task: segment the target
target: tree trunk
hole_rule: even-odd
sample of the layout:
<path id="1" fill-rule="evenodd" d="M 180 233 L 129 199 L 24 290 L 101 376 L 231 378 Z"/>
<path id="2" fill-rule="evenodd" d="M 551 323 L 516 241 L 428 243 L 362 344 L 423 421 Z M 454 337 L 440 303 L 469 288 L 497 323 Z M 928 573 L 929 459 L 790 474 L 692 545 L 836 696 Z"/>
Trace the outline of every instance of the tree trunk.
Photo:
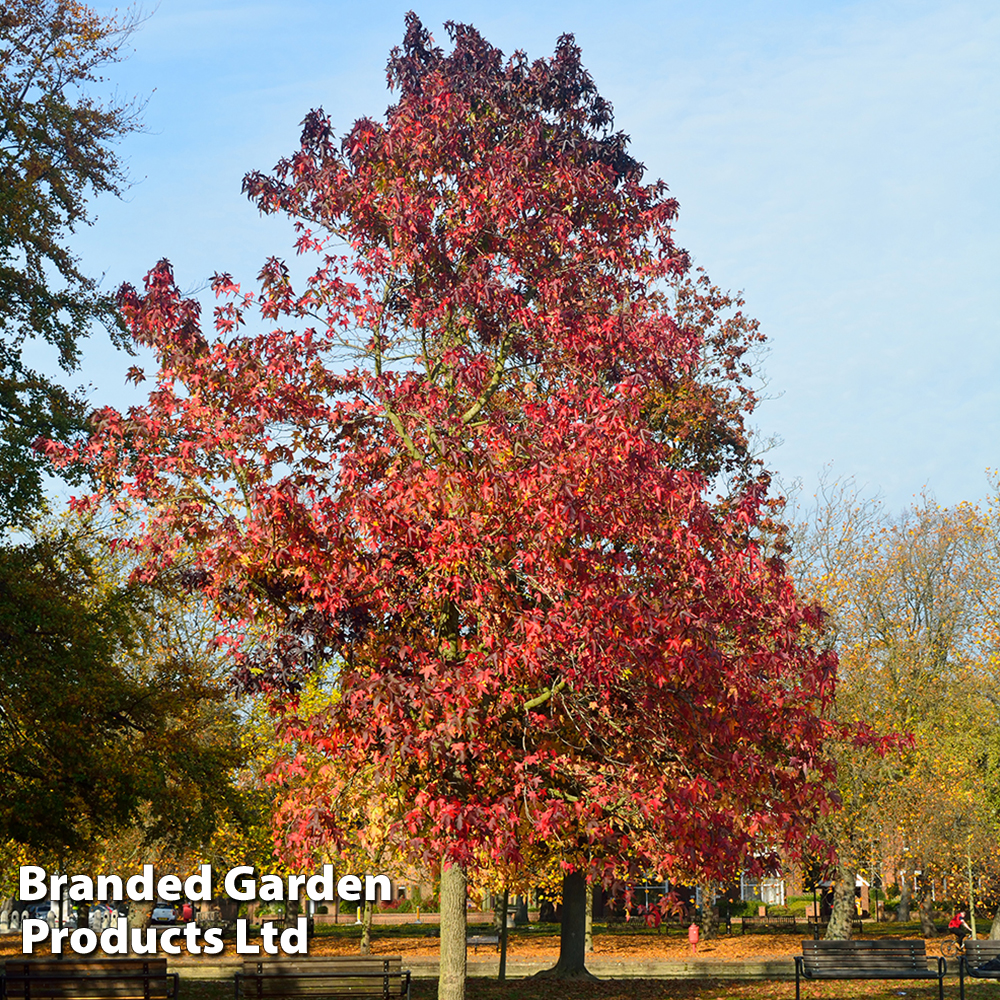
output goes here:
<path id="1" fill-rule="evenodd" d="M 130 901 L 128 905 L 128 928 L 143 928 L 148 927 L 154 906 L 154 902 L 144 901 Z"/>
<path id="2" fill-rule="evenodd" d="M 900 898 L 897 910 L 897 921 L 902 922 L 908 922 L 911 917 L 910 911 L 911 901 L 909 882 L 904 875 L 900 880 Z"/>
<path id="3" fill-rule="evenodd" d="M 931 890 L 930 882 L 922 875 L 918 878 L 919 908 L 919 915 L 922 937 L 937 937 L 937 930 L 933 920 Z"/>
<path id="4" fill-rule="evenodd" d="M 509 899 L 509 891 L 506 889 L 501 893 L 497 893 L 493 895 L 493 924 L 494 928 L 498 934 L 506 923 L 506 900 Z"/>
<path id="5" fill-rule="evenodd" d="M 991 940 L 1000 940 L 1000 908 L 999 906 L 994 916 L 988 937 Z"/>
<path id="6" fill-rule="evenodd" d="M 445 861 L 442 866 L 440 886 L 440 967 L 438 1000 L 464 1000 L 467 962 L 466 947 L 467 912 L 466 907 L 466 873 L 459 864 Z"/>
<path id="7" fill-rule="evenodd" d="M 535 974 L 540 978 L 571 979 L 596 979 L 585 967 L 585 951 L 587 896 L 586 878 L 582 873 L 574 872 L 564 875 L 562 886 L 562 910 L 559 959 L 554 967 Z"/>
<path id="8" fill-rule="evenodd" d="M 715 938 L 718 933 L 718 911 L 713 902 L 715 894 L 715 883 L 709 882 L 701 885 L 702 905 L 702 919 L 699 937 L 703 940 L 709 940 Z"/>
<path id="9" fill-rule="evenodd" d="M 855 915 L 855 888 L 856 876 L 853 868 L 842 862 L 838 866 L 838 876 L 834 891 L 833 905 L 825 937 L 826 940 L 851 940 L 852 922 Z"/>
<path id="10" fill-rule="evenodd" d="M 360 954 L 365 955 L 370 955 L 371 937 L 371 931 L 373 919 L 373 912 L 374 904 L 372 900 L 366 899 L 362 913 L 362 926 L 360 946 Z"/>
<path id="11" fill-rule="evenodd" d="M 592 926 L 594 895 L 593 883 L 588 882 L 586 887 L 585 916 L 584 951 L 589 954 L 593 952 L 593 930 Z"/>
<path id="12" fill-rule="evenodd" d="M 506 975 L 506 967 L 508 936 L 507 917 L 507 910 L 509 903 L 509 890 L 505 888 L 502 895 L 501 910 L 501 918 L 498 930 L 499 935 L 500 953 L 498 977 L 499 981 L 505 981 Z"/>

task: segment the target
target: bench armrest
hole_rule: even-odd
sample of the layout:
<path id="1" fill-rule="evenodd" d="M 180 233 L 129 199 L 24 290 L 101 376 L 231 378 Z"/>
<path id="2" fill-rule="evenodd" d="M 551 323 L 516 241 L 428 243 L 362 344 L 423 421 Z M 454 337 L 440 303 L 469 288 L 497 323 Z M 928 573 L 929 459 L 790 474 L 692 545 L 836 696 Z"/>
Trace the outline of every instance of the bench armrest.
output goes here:
<path id="1" fill-rule="evenodd" d="M 938 957 L 938 977 L 943 978 L 947 973 L 947 960 L 943 957 Z"/>

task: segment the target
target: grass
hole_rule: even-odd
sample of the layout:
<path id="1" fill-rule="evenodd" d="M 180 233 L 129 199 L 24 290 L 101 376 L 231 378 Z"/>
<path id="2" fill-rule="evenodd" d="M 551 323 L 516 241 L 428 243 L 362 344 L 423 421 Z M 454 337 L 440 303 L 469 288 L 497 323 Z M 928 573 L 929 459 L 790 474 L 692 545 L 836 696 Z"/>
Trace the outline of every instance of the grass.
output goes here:
<path id="1" fill-rule="evenodd" d="M 672 935 L 686 937 L 688 927 L 666 923 L 657 929 L 634 925 L 606 924 L 594 922 L 593 933 L 597 936 L 608 935 L 612 937 L 625 933 L 654 938 Z M 408 922 L 396 924 L 375 924 L 372 929 L 373 936 L 382 939 L 424 937 L 430 939 L 439 937 L 439 925 Z M 865 921 L 864 928 L 864 937 L 923 937 L 919 920 L 906 923 Z M 346 921 L 339 924 L 316 924 L 315 936 L 345 939 L 361 939 L 361 926 L 353 921 Z M 536 939 L 550 937 L 558 940 L 559 928 L 557 924 L 534 923 L 509 929 L 510 938 Z M 739 935 L 739 919 L 734 917 L 734 932 Z M 801 934 L 805 928 L 805 923 L 800 923 L 796 930 Z M 939 927 L 939 934 L 946 931 Z M 722 934 L 726 933 L 722 922 Z"/>
<path id="2" fill-rule="evenodd" d="M 384 940 L 398 938 L 421 938 L 436 939 L 439 935 L 439 924 L 418 924 L 414 922 L 396 924 L 375 924 L 372 928 L 373 937 Z M 350 939 L 360 940 L 362 926 L 352 921 L 337 924 L 316 924 L 314 936 L 319 938 Z"/>

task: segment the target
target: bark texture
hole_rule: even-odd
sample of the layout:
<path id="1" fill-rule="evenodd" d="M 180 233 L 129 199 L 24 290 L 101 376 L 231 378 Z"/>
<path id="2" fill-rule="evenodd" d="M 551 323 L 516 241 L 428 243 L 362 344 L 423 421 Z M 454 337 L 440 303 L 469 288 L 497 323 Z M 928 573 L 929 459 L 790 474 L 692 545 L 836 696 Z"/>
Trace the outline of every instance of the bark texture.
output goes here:
<path id="1" fill-rule="evenodd" d="M 918 880 L 919 904 L 919 916 L 923 938 L 936 937 L 938 932 L 934 923 L 932 909 L 932 899 L 930 882 L 922 874 Z"/>
<path id="2" fill-rule="evenodd" d="M 900 898 L 897 910 L 897 920 L 901 922 L 908 922 L 910 918 L 911 898 L 909 882 L 905 876 L 900 879 Z"/>
<path id="3" fill-rule="evenodd" d="M 466 936 L 467 922 L 466 899 L 466 873 L 459 864 L 445 862 L 442 867 L 440 887 L 440 971 L 438 993 L 438 1000 L 464 1000 L 467 962 L 466 955 Z"/>
<path id="4" fill-rule="evenodd" d="M 128 905 L 128 928 L 143 928 L 148 927 L 150 922 L 154 903 L 149 901 L 130 901 Z"/>
<path id="5" fill-rule="evenodd" d="M 502 915 L 499 927 L 500 955 L 499 962 L 498 979 L 503 982 L 506 977 L 506 966 L 508 937 L 507 910 L 509 903 L 509 890 L 505 888 L 502 897 Z"/>
<path id="6" fill-rule="evenodd" d="M 369 956 L 371 947 L 371 933 L 373 918 L 373 912 L 374 904 L 372 900 L 366 900 L 362 912 L 362 926 L 360 948 L 360 954 Z"/>
<path id="7" fill-rule="evenodd" d="M 714 882 L 702 883 L 701 889 L 702 905 L 702 915 L 700 935 L 702 940 L 710 940 L 718 936 L 719 914 L 717 906 L 713 902 L 716 892 L 716 886 Z"/>
<path id="8" fill-rule="evenodd" d="M 825 940 L 850 940 L 855 909 L 854 905 L 856 876 L 854 870 L 845 863 L 839 863 L 838 868 L 838 877 L 834 889 L 834 898 L 831 914 L 825 936 Z"/>

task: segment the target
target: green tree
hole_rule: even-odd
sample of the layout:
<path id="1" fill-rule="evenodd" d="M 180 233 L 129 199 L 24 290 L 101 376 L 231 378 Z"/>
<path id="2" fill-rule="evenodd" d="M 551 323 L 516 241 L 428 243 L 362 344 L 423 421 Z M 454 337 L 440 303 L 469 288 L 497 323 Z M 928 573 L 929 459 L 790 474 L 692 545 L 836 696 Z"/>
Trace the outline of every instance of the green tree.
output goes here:
<path id="1" fill-rule="evenodd" d="M 65 857 L 130 824 L 140 823 L 146 839 L 175 843 L 207 839 L 212 833 L 216 814 L 230 799 L 230 773 L 241 757 L 237 718 L 211 659 L 206 658 L 197 612 L 179 594 L 127 581 L 127 568 L 78 527 L 40 535 L 29 543 L 0 548 L 0 782 L 6 791 L 0 802 L 0 842 L 10 839 L 33 849 Z"/>
<path id="2" fill-rule="evenodd" d="M 138 22 L 134 13 L 103 18 L 83 4 L 67 0 L 6 0 L 0 11 L 0 526 L 23 526 L 42 501 L 48 462 L 33 446 L 40 437 L 70 442 L 85 432 L 87 408 L 83 395 L 34 368 L 24 349 L 27 340 L 42 341 L 54 349 L 64 374 L 72 373 L 79 364 L 79 342 L 96 322 L 105 325 L 118 340 L 120 326 L 112 298 L 84 273 L 68 245 L 68 238 L 80 223 L 89 223 L 88 198 L 105 192 L 119 194 L 126 178 L 113 146 L 123 136 L 138 129 L 141 107 L 133 103 L 99 103 L 88 90 L 101 80 L 99 68 L 120 60 L 122 45 Z"/>

